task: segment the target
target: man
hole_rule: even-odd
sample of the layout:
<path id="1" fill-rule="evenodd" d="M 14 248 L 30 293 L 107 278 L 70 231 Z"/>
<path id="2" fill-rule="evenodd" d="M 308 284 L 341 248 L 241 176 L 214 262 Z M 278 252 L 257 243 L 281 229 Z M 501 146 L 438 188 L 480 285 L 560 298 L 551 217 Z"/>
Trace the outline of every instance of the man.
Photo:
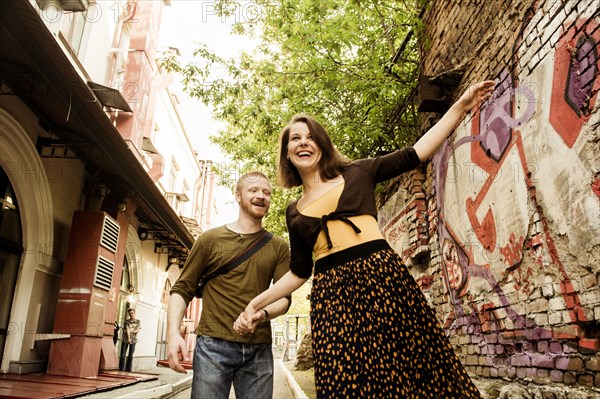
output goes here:
<path id="1" fill-rule="evenodd" d="M 136 313 L 134 308 L 128 308 L 128 319 L 125 321 L 123 329 L 123 335 L 120 360 L 119 365 L 119 370 L 131 372 L 132 370 L 132 360 L 136 344 L 138 341 L 137 335 L 141 327 L 140 320 L 136 319 Z M 128 348 L 129 350 L 127 355 Z"/>
<path id="2" fill-rule="evenodd" d="M 240 328 L 238 317 L 248 302 L 289 270 L 289 246 L 281 237 L 274 237 L 248 259 L 229 272 L 211 279 L 205 286 L 202 293 L 202 310 L 201 319 L 196 329 L 197 337 L 193 365 L 192 399 L 227 399 L 233 383 L 236 398 L 261 399 L 272 398 L 273 388 L 273 359 L 271 345 L 271 332 L 269 320 L 285 313 L 291 302 L 291 297 L 283 298 L 262 310 L 258 318 L 246 329 Z M 187 305 L 193 297 L 200 278 L 215 271 L 248 248 L 266 232 L 261 223 L 270 206 L 271 185 L 265 174 L 253 172 L 242 175 L 236 185 L 235 198 L 239 205 L 239 215 L 235 222 L 205 231 L 196 241 L 183 268 L 182 274 L 172 288 L 167 313 L 167 346 L 169 365 L 174 371 L 186 373 L 180 362 L 180 356 L 187 362 L 186 344 L 180 333 L 180 327 Z M 238 329 L 242 334 L 234 331 L 234 323 Z"/>

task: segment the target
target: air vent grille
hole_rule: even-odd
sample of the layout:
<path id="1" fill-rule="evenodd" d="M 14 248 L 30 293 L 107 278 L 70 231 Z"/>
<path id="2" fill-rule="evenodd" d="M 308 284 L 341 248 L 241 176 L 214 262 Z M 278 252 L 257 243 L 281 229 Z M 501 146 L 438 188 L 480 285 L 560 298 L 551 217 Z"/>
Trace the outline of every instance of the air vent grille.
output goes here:
<path id="1" fill-rule="evenodd" d="M 105 247 L 114 253 L 117 251 L 120 226 L 114 220 L 109 217 L 105 217 L 104 219 L 101 236 L 101 246 Z"/>
<path id="2" fill-rule="evenodd" d="M 109 291 L 112 285 L 112 279 L 115 263 L 101 256 L 98 259 L 96 267 L 96 271 L 93 285 L 97 287 Z"/>

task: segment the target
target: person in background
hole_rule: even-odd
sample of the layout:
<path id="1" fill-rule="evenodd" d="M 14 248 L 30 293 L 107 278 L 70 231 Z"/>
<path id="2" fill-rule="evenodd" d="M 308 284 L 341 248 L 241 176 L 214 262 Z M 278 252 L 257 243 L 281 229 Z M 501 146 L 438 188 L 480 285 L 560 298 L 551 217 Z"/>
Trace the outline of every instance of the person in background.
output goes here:
<path id="1" fill-rule="evenodd" d="M 196 329 L 197 338 L 193 363 L 192 399 L 227 399 L 233 383 L 236 399 L 261 399 L 271 398 L 273 394 L 273 371 L 272 336 L 269 320 L 285 313 L 291 302 L 290 295 L 259 309 L 259 318 L 244 328 L 233 329 L 238 325 L 238 316 L 252 298 L 268 288 L 273 281 L 278 281 L 289 269 L 289 246 L 281 237 L 273 236 L 267 243 L 234 269 L 211 279 L 202 289 L 202 312 L 200 321 Z M 262 238 L 267 232 L 262 225 L 263 218 L 268 212 L 271 201 L 271 185 L 264 173 L 252 172 L 241 176 L 236 186 L 235 197 L 239 207 L 238 218 L 235 222 L 211 229 L 203 233 L 197 238 L 183 267 L 182 273 L 170 292 L 167 315 L 167 347 L 169 366 L 175 371 L 186 373 L 179 359 L 188 360 L 186 344 L 180 333 L 180 328 L 187 305 L 193 297 L 201 278 L 217 270 Z"/>
<path id="2" fill-rule="evenodd" d="M 136 310 L 130 307 L 127 312 L 128 316 L 124 323 L 119 366 L 119 370 L 128 372 L 132 371 L 132 361 L 138 339 L 138 334 L 141 328 L 141 323 L 139 319 L 136 319 Z"/>
<path id="3" fill-rule="evenodd" d="M 315 363 L 315 383 L 318 398 L 480 398 L 480 394 L 458 359 L 423 294 L 398 255 L 387 243 L 379 230 L 374 190 L 377 183 L 390 179 L 415 168 L 432 155 L 455 128 L 465 114 L 490 97 L 495 82 L 485 81 L 470 87 L 437 123 L 417 141 L 414 145 L 383 156 L 350 162 L 338 153 L 324 127 L 309 115 L 296 115 L 283 130 L 280 138 L 278 176 L 283 188 L 302 186 L 302 196 L 287 206 L 286 218 L 291 244 L 290 271 L 266 291 L 251 300 L 240 317 L 240 328 L 246 328 L 260 317 L 260 309 L 298 289 L 314 272 L 311 296 L 311 322 Z"/>

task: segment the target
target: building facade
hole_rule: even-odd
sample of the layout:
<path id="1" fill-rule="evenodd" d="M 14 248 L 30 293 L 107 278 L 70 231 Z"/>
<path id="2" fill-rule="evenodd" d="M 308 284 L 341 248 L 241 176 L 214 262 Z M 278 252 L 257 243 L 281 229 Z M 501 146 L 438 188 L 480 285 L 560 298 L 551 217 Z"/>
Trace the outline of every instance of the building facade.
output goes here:
<path id="1" fill-rule="evenodd" d="M 209 224 L 214 180 L 209 168 L 210 161 L 200 160 L 177 109 L 177 101 L 168 88 L 169 79 L 156 64 L 157 38 L 163 9 L 170 1 L 31 0 L 0 3 L 0 202 L 0 334 L 1 372 L 23 373 L 41 371 L 56 375 L 93 376 L 100 370 L 117 368 L 121 333 L 118 329 L 114 345 L 115 323 L 122 327 L 127 307 L 135 307 L 142 326 L 134 358 L 134 370 L 149 367 L 165 356 L 166 332 L 166 306 L 169 288 L 176 279 L 195 238 Z M 199 306 L 189 314 L 190 318 L 197 317 Z"/>

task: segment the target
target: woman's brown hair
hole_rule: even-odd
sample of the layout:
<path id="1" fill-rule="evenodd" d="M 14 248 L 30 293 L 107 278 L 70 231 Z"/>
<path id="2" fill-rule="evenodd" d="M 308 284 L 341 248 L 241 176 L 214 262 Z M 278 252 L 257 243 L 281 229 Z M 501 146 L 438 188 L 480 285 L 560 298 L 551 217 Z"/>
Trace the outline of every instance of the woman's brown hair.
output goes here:
<path id="1" fill-rule="evenodd" d="M 302 185 L 302 181 L 299 172 L 287 156 L 290 130 L 291 126 L 299 122 L 306 123 L 313 139 L 321 152 L 321 157 L 318 163 L 321 180 L 329 180 L 339 175 L 347 165 L 351 162 L 341 155 L 334 146 L 329 135 L 325 129 L 317 120 L 310 116 L 305 114 L 296 114 L 283 129 L 280 135 L 279 140 L 278 166 L 277 177 L 280 184 L 285 188 L 290 188 Z"/>

